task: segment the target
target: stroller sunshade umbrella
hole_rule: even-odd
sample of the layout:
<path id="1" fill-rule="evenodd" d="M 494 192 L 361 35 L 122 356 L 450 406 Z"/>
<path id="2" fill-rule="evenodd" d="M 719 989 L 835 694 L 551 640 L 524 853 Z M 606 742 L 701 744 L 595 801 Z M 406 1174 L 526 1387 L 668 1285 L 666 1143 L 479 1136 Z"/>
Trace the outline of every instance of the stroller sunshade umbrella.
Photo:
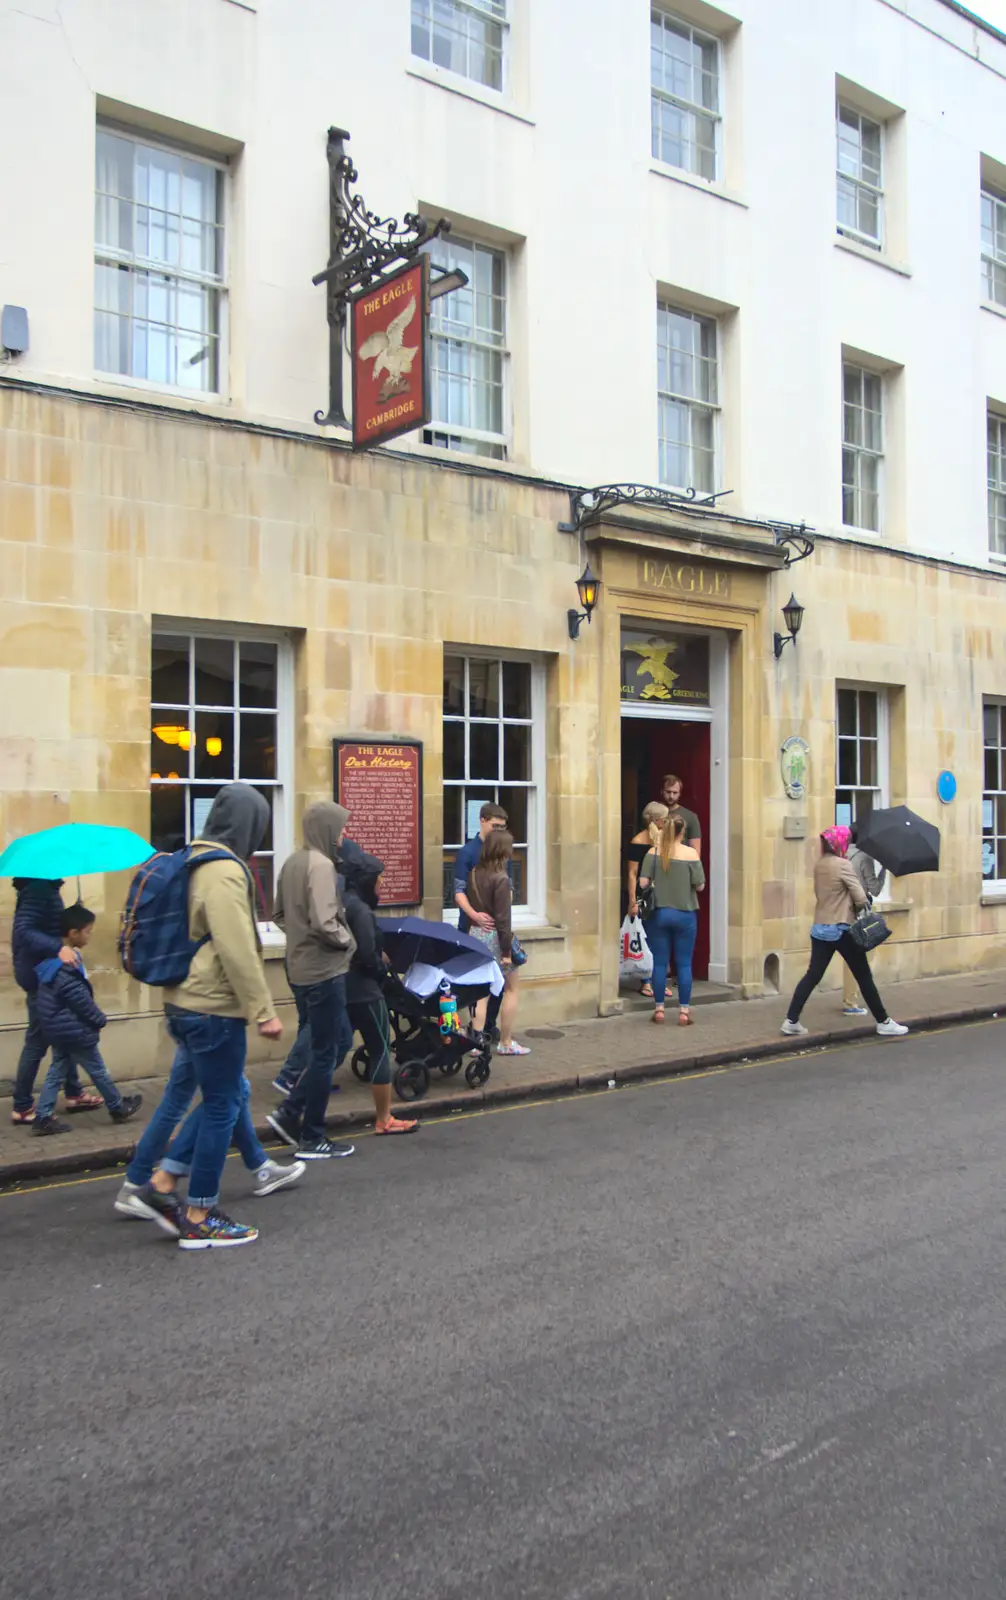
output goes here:
<path id="1" fill-rule="evenodd" d="M 424 962 L 414 963 L 405 974 L 403 980 L 408 990 L 422 998 L 428 998 L 438 990 L 442 981 L 446 980 L 454 987 L 467 987 L 486 986 L 493 995 L 501 995 L 504 985 L 503 973 L 498 965 L 486 951 L 482 966 L 470 967 L 466 953 L 459 963 L 456 958 L 437 966 Z"/>
<path id="2" fill-rule="evenodd" d="M 396 973 L 404 973 L 416 962 L 438 967 L 451 960 L 453 974 L 459 982 L 463 972 L 482 966 L 492 958 L 485 945 L 450 925 L 416 917 L 406 917 L 399 919 L 378 919 L 378 925 L 385 954 Z"/>

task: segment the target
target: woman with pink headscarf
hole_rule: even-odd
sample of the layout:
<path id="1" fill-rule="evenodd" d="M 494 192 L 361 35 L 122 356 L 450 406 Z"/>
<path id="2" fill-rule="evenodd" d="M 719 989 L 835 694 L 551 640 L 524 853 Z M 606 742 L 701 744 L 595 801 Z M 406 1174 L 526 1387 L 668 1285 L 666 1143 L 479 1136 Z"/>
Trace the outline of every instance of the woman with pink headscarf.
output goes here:
<path id="1" fill-rule="evenodd" d="M 822 978 L 836 952 L 840 954 L 854 977 L 865 1002 L 876 1021 L 878 1034 L 885 1037 L 903 1036 L 909 1030 L 888 1016 L 873 980 L 866 952 L 850 936 L 849 929 L 858 912 L 868 905 L 869 898 L 859 876 L 846 857 L 852 834 L 848 827 L 837 825 L 826 829 L 821 835 L 821 854 L 813 870 L 816 905 L 811 933 L 811 955 L 809 967 L 797 986 L 781 1031 L 788 1035 L 806 1034 L 809 1030 L 799 1020 L 807 1000 Z"/>

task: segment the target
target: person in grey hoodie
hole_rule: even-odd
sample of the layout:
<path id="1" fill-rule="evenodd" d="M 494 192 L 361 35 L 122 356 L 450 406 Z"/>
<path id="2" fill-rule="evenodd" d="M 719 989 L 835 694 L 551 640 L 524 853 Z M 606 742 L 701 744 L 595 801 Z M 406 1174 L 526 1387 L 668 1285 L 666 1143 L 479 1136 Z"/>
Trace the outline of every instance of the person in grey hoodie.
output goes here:
<path id="1" fill-rule="evenodd" d="M 284 930 L 287 940 L 287 970 L 301 1025 L 310 1027 L 310 1058 L 304 1073 L 277 1111 L 266 1118 L 276 1134 L 295 1149 L 302 1160 L 327 1159 L 353 1154 L 354 1145 L 326 1138 L 325 1119 L 333 1075 L 352 1038 L 346 1010 L 346 976 L 355 947 L 342 904 L 337 877 L 337 851 L 350 813 L 336 802 L 324 801 L 309 807 L 303 818 L 303 846 L 283 864 L 276 889 L 273 920 Z"/>

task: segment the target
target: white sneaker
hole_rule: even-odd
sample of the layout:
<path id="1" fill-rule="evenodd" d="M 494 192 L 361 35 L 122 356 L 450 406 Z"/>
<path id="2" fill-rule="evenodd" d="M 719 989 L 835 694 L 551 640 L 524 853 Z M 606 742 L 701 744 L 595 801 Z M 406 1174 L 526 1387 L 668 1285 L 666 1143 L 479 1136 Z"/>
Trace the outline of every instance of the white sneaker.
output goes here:
<path id="1" fill-rule="evenodd" d="M 869 1014 L 866 1007 L 854 1005 L 847 1005 L 843 1007 L 843 1015 L 852 1016 L 863 1016 Z"/>
<path id="2" fill-rule="evenodd" d="M 264 1197 L 283 1187 L 296 1183 L 303 1175 L 306 1170 L 306 1163 L 300 1159 L 285 1165 L 270 1159 L 255 1173 L 255 1186 L 253 1192 L 255 1196 Z"/>
<path id="3" fill-rule="evenodd" d="M 809 1031 L 807 1027 L 798 1021 L 794 1022 L 787 1017 L 782 1024 L 780 1030 L 782 1034 L 791 1036 L 806 1035 Z"/>
<path id="4" fill-rule="evenodd" d="M 876 1031 L 878 1035 L 885 1037 L 894 1037 L 907 1035 L 909 1031 L 908 1027 L 899 1023 L 889 1017 L 885 1022 L 877 1025 Z"/>
<path id="5" fill-rule="evenodd" d="M 141 1220 L 150 1220 L 150 1211 L 140 1203 L 135 1200 L 142 1187 L 131 1183 L 127 1180 L 123 1184 L 114 1202 L 114 1210 L 118 1213 L 129 1218 Z"/>

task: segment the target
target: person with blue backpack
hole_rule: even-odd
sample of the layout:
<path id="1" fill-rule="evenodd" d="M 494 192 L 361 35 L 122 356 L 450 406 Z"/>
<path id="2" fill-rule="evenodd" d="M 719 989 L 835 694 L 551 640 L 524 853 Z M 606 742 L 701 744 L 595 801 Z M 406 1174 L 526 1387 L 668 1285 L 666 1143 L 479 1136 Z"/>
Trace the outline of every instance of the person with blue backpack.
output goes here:
<path id="1" fill-rule="evenodd" d="M 270 1041 L 280 1038 L 283 1031 L 266 980 L 256 919 L 254 889 L 248 863 L 267 833 L 270 815 L 266 799 L 247 783 L 231 783 L 219 790 L 200 836 L 182 851 L 156 856 L 137 872 L 128 896 L 119 943 L 124 967 L 134 978 L 163 987 L 166 1024 L 177 1048 L 166 1090 L 125 1174 L 134 1201 L 133 1214 L 148 1216 L 187 1250 L 243 1245 L 258 1238 L 258 1228 L 231 1220 L 219 1207 L 220 1183 L 228 1149 L 243 1107 L 248 1025 Z M 175 1177 L 158 1166 L 198 1090 L 202 1097 L 191 1155 L 186 1205 L 174 1194 Z"/>
<path id="2" fill-rule="evenodd" d="M 71 1065 L 82 1067 L 99 1092 L 113 1122 L 122 1123 L 134 1116 L 142 1103 L 141 1094 L 124 1096 L 115 1084 L 104 1063 L 99 1047 L 100 1033 L 108 1020 L 96 1003 L 82 956 L 75 963 L 66 963 L 57 956 L 47 957 L 37 965 L 37 1012 L 42 1034 L 54 1053 L 38 1102 L 32 1133 L 38 1137 L 69 1132 L 69 1125 L 58 1121 L 54 1113 L 60 1089 L 64 1087 Z M 79 953 L 87 946 L 95 923 L 95 914 L 79 902 L 61 913 L 61 935 L 67 946 Z"/>

